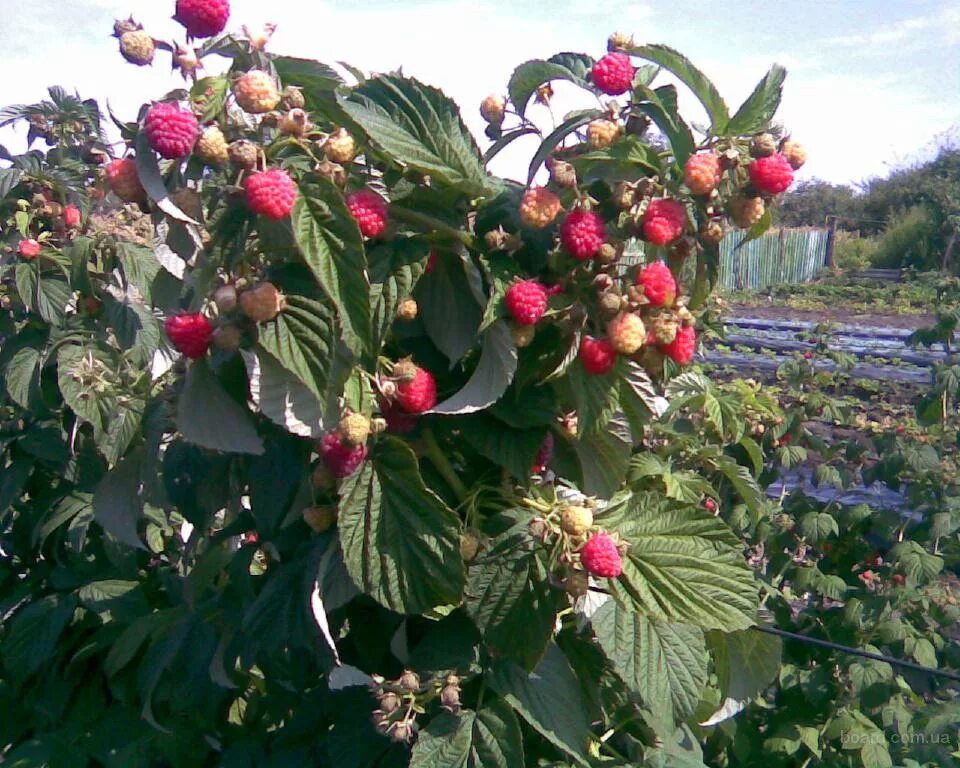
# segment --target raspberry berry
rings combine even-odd
[[[614,143],[621,133],[621,127],[614,121],[604,118],[600,118],[589,123],[587,127],[586,134],[587,140],[590,146],[595,149],[603,149],[608,147]]]
[[[272,76],[261,70],[250,70],[242,75],[234,85],[233,92],[238,105],[246,112],[252,114],[262,114],[274,110],[280,103],[282,96]]]
[[[774,154],[777,150],[776,138],[771,133],[761,133],[753,137],[750,147],[750,153],[754,158],[766,157]]]
[[[357,154],[357,147],[356,142],[352,135],[344,128],[339,128],[329,135],[323,146],[324,153],[330,161],[343,165],[351,163]]]
[[[733,197],[728,204],[730,214],[731,218],[736,226],[745,229],[749,229],[758,223],[765,213],[765,205],[762,198],[758,197],[741,197]]]
[[[177,0],[174,19],[186,28],[187,33],[190,37],[201,38],[211,37],[223,31],[226,26],[230,13],[230,8],[228,0]]]
[[[548,298],[544,286],[536,280],[527,280],[511,285],[506,292],[504,300],[507,309],[516,322],[521,325],[528,326],[534,325],[540,320],[547,308]]]
[[[584,336],[581,342],[579,350],[579,358],[587,375],[602,375],[608,373],[616,363],[617,353],[611,342],[607,339],[603,338],[598,339],[590,336]]]
[[[297,194],[297,188],[295,183],[286,171],[279,169],[273,169],[253,174],[246,180],[246,192],[248,207],[254,212],[275,221],[283,219],[291,213]]]
[[[336,478],[341,479],[352,475],[363,462],[367,454],[366,446],[361,444],[356,446],[348,444],[338,432],[329,432],[322,436],[318,446],[318,451],[324,464]]]
[[[659,198],[651,201],[644,214],[643,221],[643,235],[652,245],[660,246],[668,245],[682,236],[687,222],[687,212],[683,204],[678,201],[667,198]]]
[[[253,142],[246,140],[238,140],[228,144],[228,157],[230,161],[237,169],[244,170],[254,170],[257,166],[259,158],[259,149]]]
[[[673,274],[667,265],[659,260],[646,266],[637,276],[636,284],[643,287],[645,296],[650,303],[655,306],[670,306],[674,303],[677,292],[677,284]]]
[[[363,414],[351,412],[343,416],[338,425],[338,432],[346,443],[353,446],[362,445],[366,443],[371,431],[371,422]]]
[[[654,342],[659,345],[666,345],[670,344],[675,340],[680,324],[679,318],[671,309],[661,308],[650,312],[647,317],[647,326],[653,337]]]
[[[41,244],[35,239],[25,239],[20,242],[18,249],[19,255],[23,258],[29,260],[35,259],[41,253]]]
[[[560,527],[566,533],[573,536],[584,536],[593,524],[593,513],[589,508],[581,506],[566,506],[561,512]]]
[[[111,191],[124,202],[142,202],[146,200],[146,193],[139,178],[135,159],[130,157],[115,159],[108,164],[105,169],[106,178]]]
[[[538,451],[531,469],[531,474],[542,474],[546,469],[552,459],[555,445],[553,434],[548,431]]]
[[[749,165],[750,178],[755,188],[761,192],[771,194],[779,194],[787,190],[793,181],[793,169],[788,159],[781,154],[776,153],[765,157],[758,158]]]
[[[386,228],[388,221],[388,209],[386,201],[377,193],[369,189],[364,188],[347,195],[346,203],[351,215],[356,221],[363,236],[370,238],[375,238],[382,234]]]
[[[164,327],[166,334],[176,349],[190,359],[197,359],[202,357],[206,354],[213,336],[213,328],[205,316],[199,313],[184,313],[169,317],[165,322]]]
[[[611,320],[607,326],[607,332],[610,343],[615,351],[620,354],[631,355],[638,351],[646,341],[646,330],[643,322],[639,316],[631,313],[623,313]]]
[[[684,182],[693,195],[709,196],[719,184],[721,177],[720,159],[714,152],[693,154],[687,161],[684,172]]]
[[[596,256],[603,246],[606,235],[606,228],[602,217],[595,212],[578,210],[567,215],[560,227],[560,237],[563,247],[575,258],[582,261]]]
[[[562,208],[562,204],[558,196],[544,188],[530,188],[523,195],[519,209],[520,218],[525,225],[537,229],[542,229],[553,223]]]
[[[165,159],[177,159],[185,157],[191,153],[199,135],[198,121],[192,112],[183,109],[177,104],[161,102],[155,104],[148,110],[144,122],[144,130],[151,148]]]
[[[681,366],[685,366],[692,362],[696,349],[697,337],[695,329],[691,326],[687,326],[678,328],[675,339],[671,343],[661,347],[662,351],[676,363]]]
[[[482,117],[486,122],[496,126],[501,125],[504,119],[505,114],[506,102],[502,96],[493,94],[485,97],[481,103],[480,109],[480,113]]]
[[[271,282],[263,282],[254,287],[243,292],[239,297],[239,302],[242,312],[256,323],[267,322],[276,318],[285,306],[284,297]]]
[[[138,66],[146,66],[151,64],[154,58],[156,47],[155,42],[151,35],[141,29],[123,32],[119,38],[119,50],[125,60]]]
[[[229,149],[224,134],[218,126],[210,126],[204,130],[199,138],[195,147],[195,153],[197,157],[210,166],[225,166],[229,161]]]
[[[64,209],[63,214],[63,218],[64,224],[67,228],[72,229],[77,227],[81,224],[82,216],[80,209],[76,206],[72,204],[68,204]]]
[[[415,414],[422,413],[431,409],[436,404],[437,392],[435,379],[430,372],[417,366],[411,362],[397,364],[394,369],[394,373],[399,379],[396,385],[396,402],[404,412]]]
[[[628,91],[632,86],[635,73],[630,57],[626,54],[621,52],[613,52],[604,56],[595,63],[592,69],[592,79],[594,84],[599,90],[608,95],[619,95]]]
[[[807,156],[805,148],[798,142],[788,139],[783,144],[781,150],[781,154],[787,159],[793,170],[798,170],[805,164]]]
[[[608,533],[600,532],[591,537],[580,550],[581,563],[586,571],[597,578],[617,578],[622,572],[622,559],[615,541]]]

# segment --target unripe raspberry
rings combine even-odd
[[[663,262],[657,261],[646,266],[637,276],[636,284],[643,287],[645,298],[654,306],[670,306],[675,302],[677,291],[677,284],[672,272]]]
[[[770,133],[762,133],[757,135],[752,139],[750,147],[750,153],[753,157],[758,158],[773,155],[776,151],[776,140]]]
[[[203,132],[198,140],[193,153],[205,163],[212,166],[225,166],[229,161],[229,152],[226,140],[220,128],[216,126],[208,126]]]
[[[205,316],[199,313],[185,313],[168,317],[164,325],[166,334],[176,349],[188,358],[195,359],[201,358],[207,353],[213,334],[213,328]]]
[[[635,71],[630,58],[626,53],[614,52],[604,56],[595,63],[592,69],[591,75],[594,85],[602,92],[608,95],[619,95],[625,93],[632,87]]]
[[[536,280],[526,280],[512,285],[507,289],[504,299],[507,310],[519,325],[533,326],[542,318],[548,304],[548,298],[544,286]]]
[[[306,104],[306,101],[301,88],[294,86],[286,86],[282,93],[282,100],[283,104],[287,109],[304,108]]]
[[[432,374],[426,370],[413,365],[413,373],[412,377],[403,376],[396,384],[396,402],[402,410],[408,413],[418,414],[432,409],[436,402],[437,393],[435,380]]]
[[[792,140],[788,140],[783,143],[781,150],[781,154],[786,158],[793,170],[798,170],[805,164],[807,157],[806,151],[802,144]]]
[[[40,254],[42,246],[36,239],[25,239],[20,241],[18,248],[19,255],[23,258],[29,260],[33,260]]]
[[[622,559],[617,546],[615,542],[609,534],[602,532],[592,536],[580,550],[580,557],[581,563],[586,571],[597,578],[618,578],[622,572]]]
[[[156,47],[154,39],[146,32],[142,30],[126,31],[119,37],[119,49],[124,59],[130,63],[140,66],[146,66],[151,64],[154,58]]]
[[[323,146],[323,150],[326,156],[333,162],[343,165],[351,163],[357,154],[357,149],[356,142],[352,135],[344,128],[339,128],[329,135]]]
[[[566,533],[572,536],[583,536],[593,526],[593,513],[589,508],[582,506],[567,506],[561,512],[560,527]]]
[[[643,218],[643,233],[645,238],[655,246],[666,246],[682,236],[687,222],[687,214],[685,206],[677,200],[666,198],[658,198],[650,201]]]
[[[339,164],[332,162],[326,157],[315,168],[316,172],[321,176],[327,179],[341,189],[346,186],[348,179],[348,175],[344,167]]]
[[[377,193],[369,189],[364,188],[349,194],[346,199],[346,203],[351,215],[356,221],[363,236],[370,238],[378,237],[385,231],[388,221],[388,209],[386,201]]]
[[[480,540],[476,533],[468,530],[461,535],[460,542],[460,553],[463,560],[467,563],[472,562],[476,557],[479,551],[480,544]]]
[[[628,210],[636,204],[637,200],[637,191],[635,185],[627,182],[619,182],[614,188],[612,198],[615,205],[624,210]]]
[[[350,412],[339,421],[338,430],[344,441],[353,446],[365,444],[369,437],[371,429],[371,422],[363,414]]]
[[[307,114],[303,109],[295,108],[286,112],[280,120],[279,127],[281,134],[297,137],[303,136],[312,126],[309,123]]]
[[[679,318],[673,311],[664,308],[651,311],[647,317],[647,327],[652,335],[656,344],[661,345],[666,345],[670,344],[675,340],[679,327]]]
[[[80,210],[77,206],[70,204],[64,207],[63,215],[63,221],[65,226],[69,229],[73,229],[80,226],[82,219],[82,214]]]
[[[621,134],[622,130],[620,125],[613,121],[605,118],[601,118],[591,122],[587,127],[586,134],[589,145],[595,149],[603,149],[612,145]]]
[[[669,247],[669,252],[671,259],[682,262],[695,254],[698,248],[698,241],[693,237],[688,235],[682,237]]]
[[[562,209],[562,204],[559,198],[553,193],[541,187],[527,189],[521,200],[519,210],[520,218],[525,225],[536,229],[541,229],[551,225]]]
[[[704,196],[709,195],[714,191],[720,182],[721,177],[720,158],[713,152],[693,154],[687,161],[684,172],[684,182],[692,194]]]
[[[718,245],[723,239],[725,233],[723,224],[717,220],[711,220],[704,225],[700,230],[699,235],[702,242],[708,245]]]
[[[281,95],[272,76],[262,70],[250,70],[241,76],[234,86],[233,92],[238,105],[246,112],[253,114],[263,114],[274,110],[280,103]]]
[[[314,491],[321,493],[328,493],[336,488],[337,479],[325,463],[321,460],[314,467],[311,473],[311,485]]]
[[[609,36],[607,43],[607,48],[608,52],[624,52],[634,47],[635,44],[633,36],[626,33],[616,32]]]
[[[191,111],[183,109],[177,104],[159,102],[150,107],[144,119],[143,128],[150,146],[162,157],[168,159],[177,159],[189,156],[199,136],[199,126],[196,118]]]
[[[414,671],[406,670],[401,676],[398,681],[398,685],[407,692],[414,693],[420,689],[421,683],[419,676]]]
[[[578,210],[570,213],[566,216],[560,228],[560,239],[565,250],[578,260],[585,260],[597,256],[606,238],[606,228],[602,218],[597,212]]]
[[[227,314],[233,311],[237,307],[238,301],[238,294],[235,286],[231,284],[226,284],[218,287],[214,292],[213,299],[221,315],[222,314]]]
[[[609,316],[617,314],[620,310],[623,304],[623,300],[621,296],[615,292],[609,291],[601,294],[598,300],[598,306],[602,314]]]
[[[750,180],[756,189],[763,193],[774,194],[779,194],[787,190],[793,181],[793,170],[789,161],[782,154],[774,154],[754,160],[749,167]]]
[[[542,474],[547,468],[553,456],[555,444],[553,433],[548,431],[540,447],[531,467],[531,474]]]
[[[365,445],[354,446],[347,443],[338,432],[328,432],[319,440],[318,452],[326,466],[338,480],[352,475],[360,466],[366,458],[367,452]]]
[[[218,327],[214,333],[212,340],[214,345],[219,349],[229,352],[234,352],[240,347],[243,337],[241,330],[235,325],[229,324]]]
[[[182,76],[186,78],[196,71],[200,65],[199,57],[196,50],[192,47],[184,46],[177,44],[173,57],[175,68],[179,69]]]
[[[412,321],[418,316],[419,308],[415,299],[411,298],[406,298],[399,303],[397,310],[397,318],[404,321]]]
[[[551,179],[558,187],[565,188],[574,188],[577,184],[577,178],[575,169],[573,165],[564,161],[549,157],[546,163]]]
[[[609,243],[604,243],[601,247],[596,257],[598,262],[602,264],[611,264],[617,260],[621,254],[621,250],[613,244]]]
[[[124,202],[142,202],[146,201],[147,196],[140,180],[134,157],[127,157],[111,161],[105,168],[105,173],[109,187],[114,194]]]
[[[589,575],[583,571],[573,571],[565,580],[563,585],[566,592],[573,598],[578,598],[586,595],[589,591]]]
[[[696,349],[696,344],[697,338],[695,329],[691,326],[686,326],[678,329],[676,337],[672,343],[661,347],[662,351],[679,365],[684,366],[688,365],[693,359]]]
[[[514,345],[519,349],[529,346],[534,340],[536,332],[535,326],[531,325],[517,325],[511,328],[511,335]]]
[[[304,521],[316,534],[322,534],[331,528],[335,523],[337,519],[337,509],[333,506],[314,506],[303,509],[302,516]]]
[[[581,342],[579,352],[579,358],[584,369],[589,375],[602,375],[607,373],[614,367],[617,357],[617,353],[610,341],[604,338],[596,338],[589,336],[584,336]]]
[[[762,198],[758,197],[747,197],[739,196],[730,199],[728,205],[730,215],[732,220],[736,226],[745,229],[749,229],[758,223],[765,213],[765,205]]]
[[[502,124],[505,116],[506,100],[500,95],[491,94],[484,98],[480,107],[480,114],[485,121],[493,125],[498,126]]]
[[[259,156],[259,148],[253,143],[246,140],[238,140],[229,144],[228,149],[228,156],[231,163],[235,167],[240,170],[252,170],[257,167]]]
[[[646,330],[643,322],[639,316],[631,313],[623,313],[611,320],[607,326],[607,334],[613,348],[617,353],[625,355],[632,355],[642,347],[646,340]]]
[[[230,8],[228,0],[177,0],[174,19],[184,26],[189,36],[199,38],[211,37],[222,32],[226,26],[230,13]]]
[[[246,190],[247,204],[251,211],[275,221],[281,220],[290,215],[297,195],[297,186],[288,173],[280,169],[271,169],[264,172],[255,173],[249,176],[246,181]]]
[[[271,321],[282,311],[285,305],[284,297],[271,282],[263,282],[254,287],[243,292],[239,297],[239,302],[242,312],[253,321],[259,323]]]

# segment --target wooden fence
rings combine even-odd
[[[824,269],[828,236],[827,229],[805,228],[774,230],[737,248],[747,233],[735,230],[726,236],[720,246],[720,286],[727,291],[764,289],[775,285],[811,282]]]

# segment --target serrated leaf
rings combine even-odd
[[[40,361],[40,353],[37,349],[30,347],[24,347],[16,352],[5,368],[4,376],[7,392],[12,400],[26,410],[31,409],[31,404],[39,395],[39,382],[37,374],[37,367]]]
[[[526,478],[530,473],[533,462],[546,434],[546,430],[542,428],[515,428],[486,413],[477,413],[459,422],[464,434],[468,435],[472,447],[485,458],[505,468],[516,478]]]
[[[746,233],[739,241],[733,250],[735,252],[754,240],[755,240],[766,234],[773,224],[773,215],[771,207],[767,207],[759,220]]]
[[[678,112],[676,88],[672,85],[664,86],[654,89],[636,84],[634,91],[634,98],[640,110],[652,120],[668,140],[674,156],[678,164],[683,166],[695,150],[695,144],[691,130]]]
[[[177,428],[186,440],[204,448],[235,453],[262,454],[264,450],[263,442],[257,433],[251,414],[224,390],[204,358],[192,362],[187,370],[186,381],[178,402],[176,421]]]
[[[378,353],[395,319],[400,302],[411,296],[417,283],[425,271],[429,251],[425,243],[410,238],[372,247],[368,253],[374,338],[373,350]]]
[[[477,342],[479,328],[483,314],[483,308],[477,300],[471,283],[482,280],[479,270],[468,256],[462,255],[458,258],[438,259],[432,273],[417,284],[416,296],[420,309],[420,316],[431,341],[448,359],[452,365],[460,360]]]
[[[434,718],[419,736],[411,756],[410,768],[524,768],[524,757],[521,733],[517,719],[510,707],[503,700],[494,699],[477,712],[466,710],[458,716],[445,712]]]
[[[942,557],[929,553],[918,542],[910,541],[903,541],[894,546],[890,552],[890,559],[901,568],[907,577],[914,583],[928,583],[943,571],[944,561]]]
[[[722,131],[726,135],[739,135],[754,134],[767,129],[779,106],[782,96],[782,88],[787,72],[781,65],[774,65],[760,81],[750,95],[743,103]]]
[[[138,452],[124,459],[100,481],[94,493],[93,501],[94,517],[103,529],[123,543],[135,548],[146,549],[139,536],[138,525],[143,512],[143,506],[141,474],[143,462],[143,452]]]
[[[106,372],[110,370],[109,362],[97,351],[72,345],[59,348],[57,356],[58,384],[63,399],[79,419],[88,423],[93,427],[95,438],[103,433],[110,411],[105,393],[99,391],[93,383],[85,378],[88,374],[98,370]]]
[[[18,293],[27,308],[37,313],[47,322],[56,327],[63,324],[72,292],[68,283],[59,273],[48,271],[40,274],[35,262],[21,262],[16,265],[15,278]]]
[[[630,457],[631,443],[629,429],[625,423],[616,419],[608,423],[608,430],[594,432],[575,442],[573,447],[580,466],[581,488],[585,493],[603,498],[610,497],[621,486]]]
[[[201,78],[197,81],[190,90],[190,100],[195,105],[202,105],[202,110],[198,116],[199,122],[203,125],[216,120],[221,114],[225,107],[230,88],[229,80],[225,77],[217,76]]]
[[[801,518],[799,524],[799,532],[809,543],[816,545],[823,542],[831,536],[839,535],[839,527],[834,517],[826,512],[811,511]]]
[[[490,194],[494,187],[483,167],[479,149],[462,120],[457,105],[442,92],[413,79],[394,75],[383,75],[368,80],[353,90],[348,100],[341,100],[341,106],[364,130],[381,151],[397,163],[430,176],[435,183],[448,185],[474,196]]]
[[[860,758],[863,764],[863,768],[893,768],[893,762],[886,741],[882,736],[879,739],[872,736],[862,747],[860,751]]]
[[[362,239],[357,224],[349,213],[340,190],[330,180],[319,178],[301,184],[292,214],[292,223],[294,235],[308,265],[327,295],[336,307],[348,346],[356,353],[362,352],[369,343],[371,328],[370,288],[366,274],[367,263]]]
[[[136,397],[128,397],[124,402],[118,403],[114,410],[110,413],[105,429],[97,440],[97,446],[110,466],[115,465],[126,452],[136,436],[140,433],[140,429],[146,404],[142,398]]]
[[[163,180],[156,155],[149,144],[145,131],[141,130],[137,134],[135,145],[136,154],[135,158],[137,171],[142,185],[147,194],[162,212],[174,219],[183,223],[199,226],[198,222],[182,211],[170,198],[169,193]]]
[[[460,553],[459,519],[423,482],[415,455],[406,444],[395,438],[386,438],[379,441],[370,458],[355,474],[343,481],[340,492],[340,514],[338,528],[347,569],[358,586],[385,606],[401,613],[422,613],[438,605],[460,604],[466,575]]]
[[[539,169],[565,137],[597,118],[604,116],[604,112],[600,110],[580,110],[572,113],[544,139],[531,161],[528,170],[527,186],[531,185]]]
[[[320,403],[311,390],[276,361],[266,349],[254,350],[241,350],[247,371],[252,401],[264,415],[293,434],[311,438],[318,438],[324,432],[324,413]]]
[[[498,321],[485,332],[483,339],[480,360],[472,375],[463,388],[446,400],[438,404],[429,413],[452,415],[468,414],[485,409],[499,400],[511,383],[516,371],[518,358],[509,327],[504,321]]]
[[[721,692],[725,698],[724,705],[702,724],[715,725],[741,711],[744,706],[772,683],[780,670],[782,650],[781,638],[750,629],[730,633],[708,632],[707,639],[713,658],[713,664]],[[734,702],[737,706],[731,706],[729,702]]]
[[[547,60],[532,60],[519,65],[512,74],[508,84],[510,100],[519,114],[524,116],[529,100],[540,86],[555,80],[567,80],[583,87],[588,87],[587,77],[594,64],[593,58],[585,54],[575,53],[560,53]]]
[[[75,599],[70,595],[51,594],[29,602],[11,617],[5,619],[5,630],[0,652],[5,671],[13,682],[21,682],[41,668],[54,654],[59,638],[73,616],[76,604]]]
[[[15,168],[4,168],[0,170],[0,200],[6,197],[18,184],[23,174],[22,170]]]
[[[618,675],[651,709],[670,708],[666,711],[678,721],[686,719],[696,708],[707,680],[707,656],[703,633],[699,628],[688,625],[658,622],[609,600],[594,615],[591,620],[597,639]]]

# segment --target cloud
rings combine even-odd
[[[897,43],[909,43],[911,47],[921,45],[927,48],[938,45],[954,45],[960,38],[960,6],[948,4],[935,13],[902,19],[885,25],[870,32],[829,37],[817,42],[827,47],[856,49],[858,53],[872,53],[889,54],[891,45]]]

